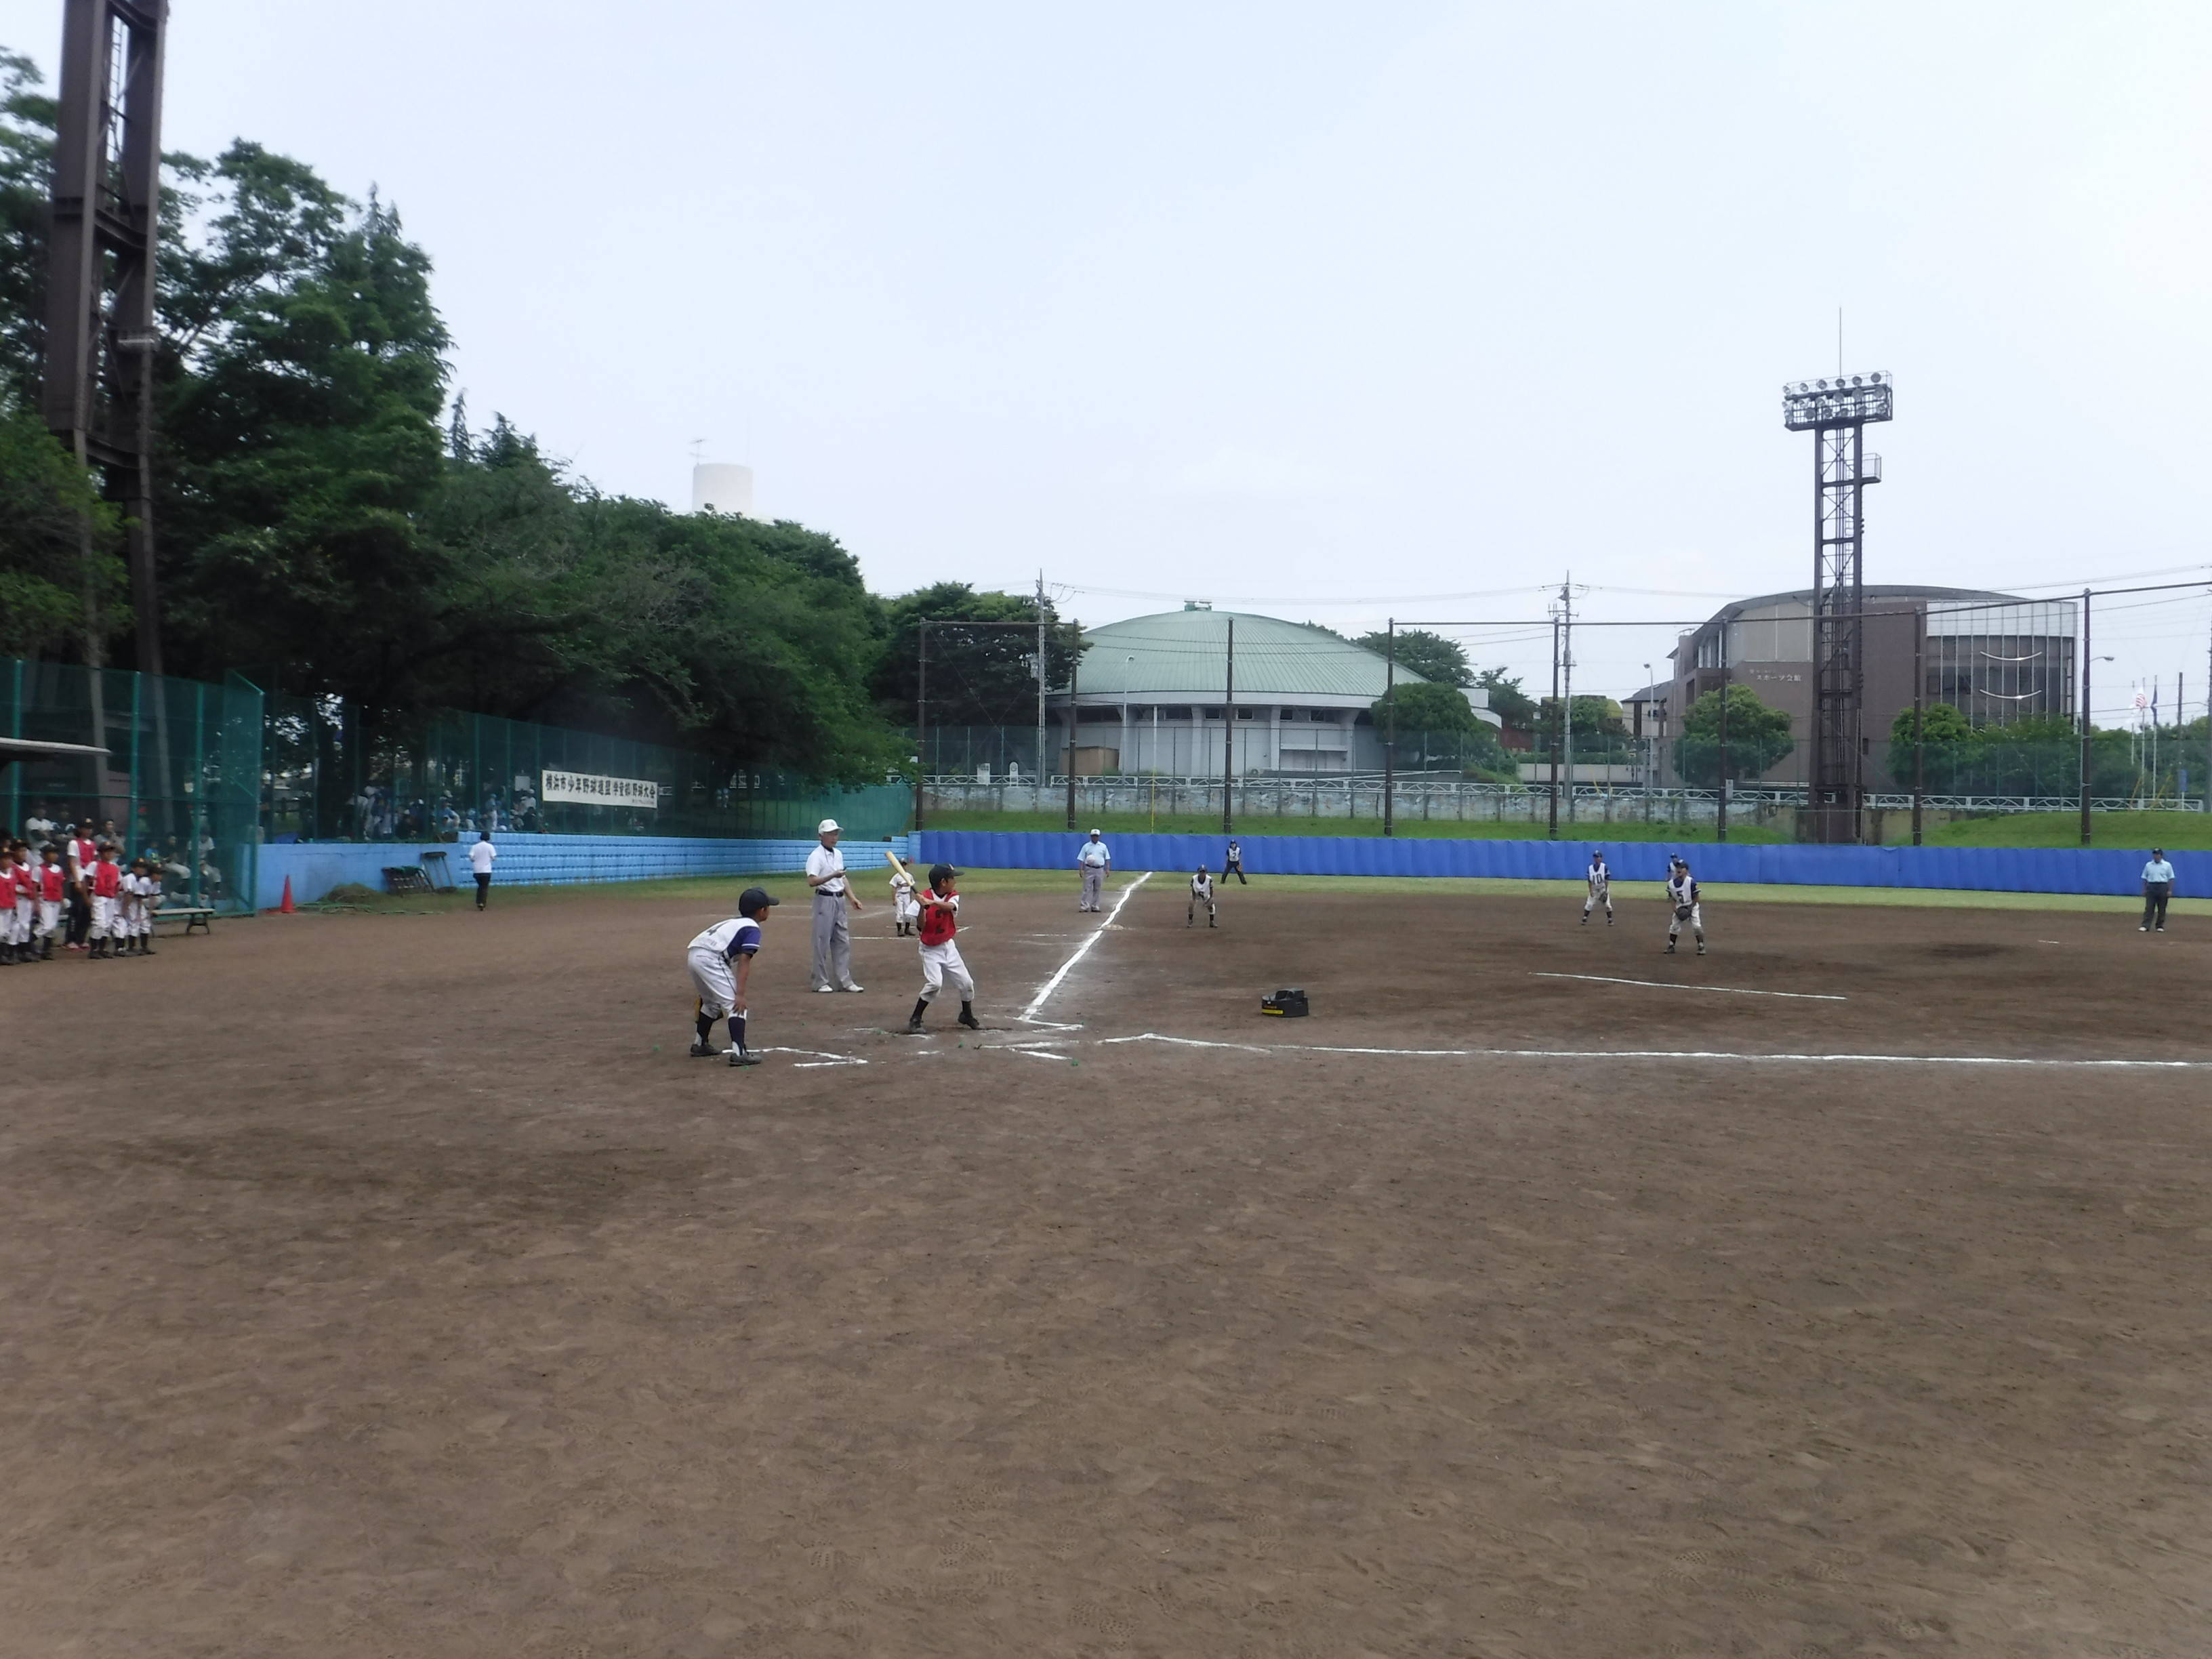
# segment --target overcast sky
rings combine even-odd
[[[379,0],[374,6],[173,0],[165,142],[204,154],[242,134],[307,161],[351,194],[378,186],[431,254],[472,414],[503,411],[602,487],[688,504],[690,447],[757,469],[757,510],[836,533],[884,592],[945,578],[1024,587],[1040,568],[1085,621],[1113,620],[1190,596],[1356,629],[1399,617],[1541,616],[1540,586],[1572,571],[1592,616],[1680,617],[1810,580],[1810,439],[1780,429],[1780,383],[1836,370],[1838,306],[1846,366],[1896,375],[1898,419],[1876,433],[1888,478],[1870,498],[1868,580],[2018,587],[2211,567],[2212,5],[2185,3],[1505,5],[763,5],[716,0]],[[2112,615],[2108,676],[2188,673],[2193,705],[2206,690],[2208,602],[2199,597]],[[1668,628],[1589,638],[1581,679],[1622,693],[1673,641]],[[4,39],[53,67],[59,0],[6,0]],[[1526,641],[1489,652],[1542,676],[1547,647]]]

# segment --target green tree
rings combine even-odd
[[[1463,647],[1458,642],[1432,632],[1416,629],[1401,629],[1395,635],[1395,659],[1401,669],[1410,669],[1426,681],[1453,687],[1467,687],[1474,682]],[[1380,655],[1389,654],[1393,647],[1393,636],[1387,629],[1362,635],[1353,642]]]
[[[1760,776],[1794,751],[1789,714],[1765,704],[1749,687],[1735,684],[1726,687],[1726,775],[1732,779],[1751,780]],[[1676,746],[1676,766],[1679,775],[1697,787],[1715,787],[1722,779],[1722,690],[1717,689],[1700,696],[1685,711]]]
[[[1504,771],[1510,763],[1495,729],[1474,714],[1461,690],[1447,684],[1416,682],[1395,687],[1395,732],[1400,769],[1410,771],[1432,769],[1439,765],[1487,772]],[[1392,726],[1391,699],[1380,698],[1370,706],[1377,732],[1389,733]]]
[[[1524,691],[1520,677],[1509,676],[1503,666],[1481,670],[1474,675],[1473,684],[1488,693],[1490,708],[1499,715],[1504,728],[1530,733],[1538,728],[1541,713],[1539,704]]]
[[[1921,751],[1918,775],[1930,793],[1952,793],[1953,781],[1972,744],[1975,735],[1963,714],[1952,704],[1938,702],[1926,705],[1921,712]],[[1887,771],[1897,787],[1911,789],[1916,778],[1915,710],[1909,706],[1900,710],[1892,722],[1887,755]]]
[[[0,655],[36,656],[84,638],[88,623],[103,639],[118,617],[128,584],[113,509],[99,500],[92,478],[11,393],[0,388]]]
[[[1030,596],[974,589],[964,583],[946,580],[894,598],[885,607],[886,644],[873,675],[873,691],[886,720],[909,727],[914,722],[919,673],[919,622],[1017,623],[1028,627],[932,627],[929,630],[927,679],[928,717],[931,725],[1032,725],[1036,710],[1036,601]],[[1048,683],[1064,689],[1077,647],[1075,634],[1046,600]]]
[[[55,102],[38,91],[42,80],[35,65],[27,58],[0,47],[0,388],[34,405],[42,358],[48,202],[56,112]]]

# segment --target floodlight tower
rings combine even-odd
[[[46,422],[82,465],[100,469],[125,513],[128,558],[137,620],[137,669],[156,675],[162,672],[152,521],[152,410],[155,329],[155,262],[160,223],[160,119],[167,0],[65,0],[48,245],[47,325],[41,402]]]
[[[1863,489],[1881,478],[1881,457],[1865,453],[1864,426],[1893,418],[1893,380],[1885,373],[1791,382],[1784,386],[1783,408],[1786,429],[1814,432],[1815,552],[1811,619],[1814,675],[1808,798],[1814,840],[1825,843],[1854,843],[1859,839],[1863,771],[1863,713],[1864,586],[1863,574]]]

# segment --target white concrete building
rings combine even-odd
[[[1380,769],[1382,742],[1370,709],[1386,690],[1385,657],[1315,626],[1190,603],[1182,609],[1089,629],[1076,684],[1078,773],[1218,777],[1223,769],[1224,733],[1232,732],[1234,769],[1239,775],[1336,774]],[[1479,719],[1497,726],[1484,691],[1464,694]],[[1066,720],[1067,690],[1062,686],[1051,698],[1055,725]],[[1395,676],[1400,685],[1422,684],[1422,677],[1401,665]],[[1234,705],[1228,694],[1231,623],[1234,627]]]

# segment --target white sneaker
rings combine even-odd
[[[865,988],[856,983],[849,983],[839,988],[847,993],[860,993],[864,991]]]
[[[836,994],[836,988],[828,985],[823,985],[815,988],[817,994]]]

